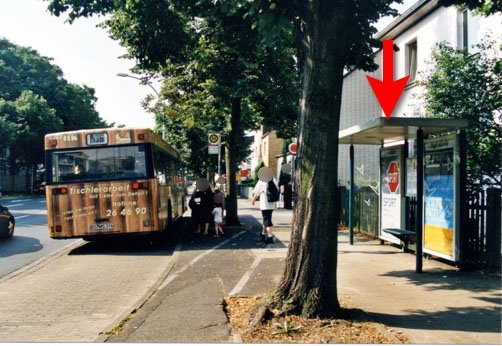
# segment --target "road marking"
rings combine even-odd
[[[6,205],[6,207],[10,208],[19,206],[23,206],[25,204],[12,204],[10,205]]]
[[[235,238],[236,238],[245,233],[247,231],[241,231],[235,235],[210,249],[203,253],[197,256],[193,259],[187,264],[179,269],[179,270],[168,276],[164,282],[159,286],[159,290],[166,286],[175,279],[183,272],[193,265],[201,259],[215,250],[221,247],[227,243]]]
[[[20,216],[15,216],[15,218],[16,220],[28,217],[31,215],[22,215]]]
[[[261,258],[255,258],[249,270],[244,274],[236,285],[231,291],[228,296],[233,296],[239,293],[244,287],[249,280],[251,276],[251,275],[261,262]]]

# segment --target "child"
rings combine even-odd
[[[221,225],[222,221],[222,204],[220,203],[215,203],[215,207],[212,212],[214,216],[215,230],[215,237],[219,237],[220,233],[222,236],[224,233]]]

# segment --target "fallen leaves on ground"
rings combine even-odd
[[[389,343],[409,343],[409,339],[399,331],[390,329],[380,323],[355,321],[344,319],[309,319],[296,316],[290,316],[284,317],[274,316],[270,319],[250,330],[249,319],[249,312],[258,305],[263,303],[263,297],[226,297],[226,308],[233,334],[240,334],[243,343],[342,343],[361,344],[376,343],[380,344]]]

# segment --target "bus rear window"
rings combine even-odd
[[[94,148],[83,148],[53,151],[51,155],[51,167],[47,167],[48,172],[52,172],[50,182],[80,182],[87,181],[147,178],[145,145],[140,145],[118,146],[114,146]]]

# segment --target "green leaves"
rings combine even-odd
[[[463,118],[469,120],[470,127],[467,131],[468,143],[468,175],[471,184],[478,184],[501,183],[501,165],[500,154],[502,146],[502,73],[498,67],[501,61],[500,52],[491,40],[487,39],[477,48],[480,52],[472,55],[463,50],[457,50],[444,43],[438,44],[432,54],[431,69],[428,74],[423,75],[421,83],[425,88],[426,116],[431,117],[453,119]]]
[[[43,143],[43,137],[47,133],[65,130],[107,126],[106,122],[101,119],[94,107],[96,100],[93,89],[68,83],[63,77],[62,69],[51,63],[51,59],[40,55],[35,51],[29,48],[17,46],[4,39],[0,39],[0,146],[10,148],[10,163],[13,174],[21,167],[28,167],[44,162]]]
[[[277,331],[272,333],[272,335],[283,334],[288,334],[292,332],[297,331],[303,327],[301,326],[294,326],[293,322],[290,322],[292,321],[286,319],[283,323],[276,322],[274,325],[275,325],[277,329],[280,329]]]

